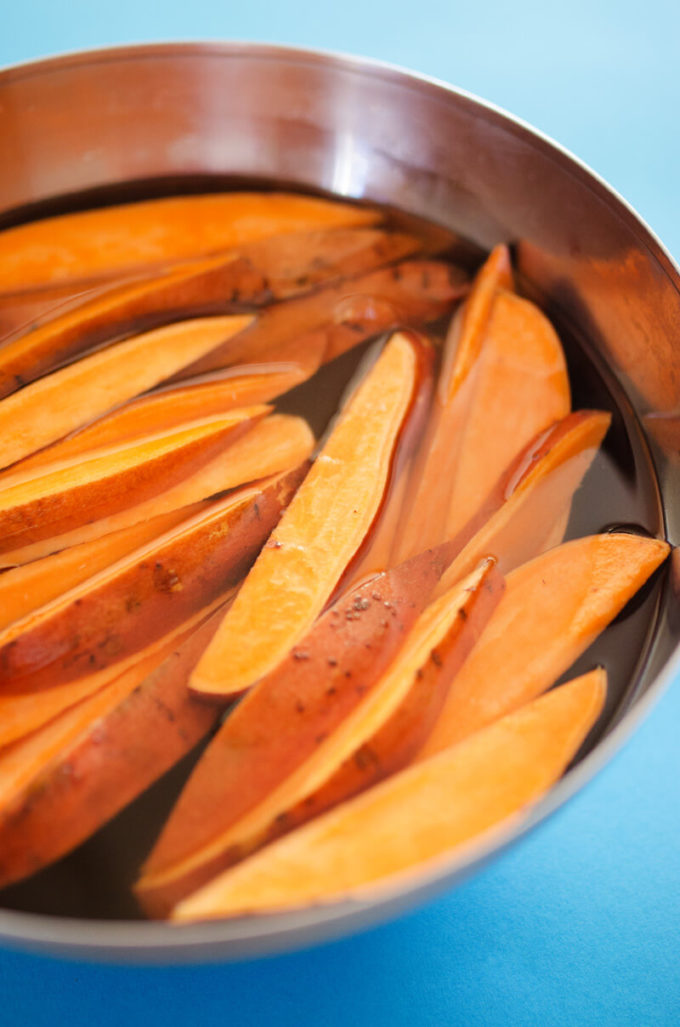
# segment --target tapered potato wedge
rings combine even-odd
[[[143,546],[24,619],[13,624],[0,635],[0,686],[6,694],[23,694],[56,685],[110,665],[143,648],[239,581],[276,523],[307,469],[305,465],[293,471],[228,495],[193,518]]]
[[[0,630],[54,599],[129,553],[163,534],[181,522],[199,513],[207,505],[204,501],[190,507],[170,512],[91,541],[85,542],[8,571],[0,576]]]
[[[130,682],[136,675],[139,682],[210,615],[219,609],[223,615],[237,589],[237,585],[181,622],[169,632],[165,632],[144,648],[113,664],[40,691],[21,694],[0,694],[0,747],[7,746],[33,733],[72,707],[105,688],[123,675],[127,675]],[[17,764],[17,771],[22,770],[22,761]],[[0,764],[3,750],[0,748]]]
[[[70,531],[0,553],[0,567],[21,565],[42,558],[51,553],[88,542],[148,520],[152,520],[178,510],[188,508],[202,499],[271,475],[290,470],[307,460],[314,446],[314,438],[305,420],[295,416],[273,414],[261,421],[231,443],[227,451],[219,453],[196,471],[173,486],[167,487],[151,498],[91,522],[82,524]],[[92,458],[101,451],[92,450]]]
[[[401,560],[420,548],[457,535],[482,504],[497,479],[514,457],[540,432],[569,413],[570,392],[566,366],[559,339],[547,319],[533,304],[497,287],[493,291],[493,282],[505,279],[505,263],[492,257],[477,279],[472,296],[453,320],[445,348],[442,376],[439,383],[429,425],[414,469],[403,533],[397,545],[396,558]]]
[[[144,333],[110,346],[48,375],[0,401],[0,466],[7,466],[43,447],[135,396],[150,389],[182,367],[244,329],[251,323],[250,317],[206,317],[183,321]]]
[[[442,262],[430,260],[411,260],[320,289],[308,295],[272,306],[263,312],[249,329],[180,373],[177,378],[204,373],[240,363],[251,364],[274,361],[306,364],[312,354],[319,365],[338,356],[371,337],[404,326],[418,326],[444,316],[468,290],[467,276],[461,269]]]
[[[360,274],[414,253],[421,245],[416,237],[374,229],[355,228],[303,233],[266,239],[240,248],[237,253],[199,260],[141,280],[125,281],[85,296],[80,304],[69,303],[64,311],[6,342],[0,354],[0,396],[6,395],[68,359],[99,344],[173,322],[209,314],[225,314],[294,296],[330,279]],[[169,366],[168,375],[178,370]]]
[[[304,381],[317,368],[275,364],[258,366],[247,372],[234,368],[169,388],[162,388],[128,402],[57,442],[22,460],[6,473],[22,473],[58,461],[69,459],[96,449],[118,445],[127,441],[174,428],[204,417],[221,414],[233,409],[266,403]],[[0,486],[4,479],[0,473]]]
[[[0,495],[0,551],[4,552],[57,536],[78,526],[112,514],[149,499],[195,472],[221,453],[256,420],[264,417],[269,408],[261,405],[193,422],[189,425],[105,450],[96,451],[88,457],[49,465],[36,473],[17,474],[4,479]]]
[[[286,193],[234,193],[176,197],[121,205],[49,218],[5,230],[0,236],[0,279],[6,292],[19,291],[57,283],[89,283],[98,279],[125,274],[224,250],[279,234],[345,226],[375,224],[381,217],[375,211],[338,202]]]
[[[409,872],[434,869],[441,860],[449,863],[465,844],[520,816],[552,786],[568,765],[601,712],[607,687],[604,672],[597,671],[572,681],[433,758],[410,767],[283,838],[223,874],[175,908],[173,920],[183,921],[278,911],[315,903],[365,898],[379,889],[397,888]]]
[[[539,435],[504,472],[484,504],[457,536],[456,542],[461,550],[440,584],[443,591],[470,571],[484,554],[494,554],[503,573],[507,573],[560,542],[573,497],[592,461],[611,422],[610,414],[596,411],[581,411],[569,415]]]
[[[206,735],[219,716],[220,709],[196,702],[186,687],[187,677],[220,618],[213,617],[127,672],[32,735],[0,752],[0,886],[5,886],[44,867],[74,848],[150,785]]]
[[[666,542],[629,534],[618,533],[592,536],[568,542],[535,558],[508,574],[506,593],[487,626],[482,639],[451,686],[444,708],[419,757],[423,759],[457,742],[548,689],[588,647],[667,557],[670,549]]]
[[[424,699],[420,681],[439,679],[441,690],[466,654],[500,594],[500,582],[489,563],[416,619],[412,611],[401,631],[397,610],[408,613],[408,604],[389,605],[385,628],[404,639],[397,653],[374,628],[376,603],[385,610],[384,600],[368,598],[368,585],[354,594],[357,600],[334,607],[280,670],[261,682],[226,722],[190,778],[136,887],[145,909],[156,916],[167,914],[172,905],[230,864],[327,806],[371,783],[371,776],[354,773],[349,765],[375,747],[376,756],[397,765],[427,732],[433,709],[409,701],[414,687]],[[415,571],[421,583],[433,580],[428,553],[408,562],[409,577]],[[411,715],[394,752],[386,752],[383,742],[395,741],[394,729],[405,710]],[[334,653],[331,667],[319,656],[319,643],[325,634]],[[342,611],[356,617],[344,631],[345,645],[340,648],[334,631],[342,630]],[[404,589],[404,569],[386,576]],[[377,664],[363,650],[368,636]],[[316,657],[310,669],[307,661],[309,641]],[[414,591],[419,607],[424,606],[423,592]],[[303,666],[295,675],[295,660]]]
[[[381,354],[351,396],[300,489],[248,575],[236,601],[193,674],[190,687],[205,695],[225,695],[241,693],[274,668],[308,631],[371,530],[380,511],[390,477],[394,455],[430,358],[420,338],[397,333],[388,342]]]

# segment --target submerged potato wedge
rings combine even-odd
[[[417,251],[421,243],[414,237],[377,229],[349,228],[279,236],[242,247],[236,253],[198,260],[140,280],[125,281],[83,296],[81,303],[67,303],[65,309],[7,341],[0,352],[0,395],[6,395],[68,359],[99,344],[186,319],[237,311],[303,293],[328,279],[363,273]],[[179,368],[170,367],[168,376]]]
[[[136,888],[146,910],[164,916],[173,904],[225,868],[324,807],[347,798],[365,784],[347,765],[372,748],[384,756],[383,743],[406,711],[410,716],[404,740],[390,756],[398,767],[412,744],[426,735],[431,711],[409,701],[420,675],[437,677],[444,689],[469,650],[500,594],[502,582],[495,578],[493,564],[488,564],[423,612],[404,635],[403,644],[381,673],[347,674],[347,665],[362,659],[359,642],[351,638],[348,655],[341,657],[342,673],[326,668],[307,680],[307,688],[283,704],[284,716],[274,717],[282,702],[273,677],[231,727],[228,720],[190,779]],[[293,653],[293,659],[307,652],[301,647]],[[252,714],[259,709],[261,716],[256,726]]]
[[[195,701],[186,687],[187,677],[218,623],[219,614],[177,637],[176,641],[136,666],[29,737],[0,751],[0,888],[37,871],[73,849],[157,779],[209,732],[219,715],[219,709]]]
[[[292,496],[305,471],[306,466],[230,494],[190,519],[120,560],[23,620],[14,623],[0,635],[0,687],[5,693],[22,694],[53,686],[113,664],[144,647],[240,580]]]
[[[591,536],[568,542],[533,559],[508,575],[505,595],[486,628],[483,637],[451,687],[439,718],[419,757],[423,759],[455,743],[550,688],[615,617],[667,557],[670,550],[667,543],[637,535],[618,533]]]
[[[456,536],[479,508],[508,464],[536,435],[570,412],[570,391],[565,360],[558,337],[549,322],[534,305],[493,284],[505,281],[506,269],[501,250],[492,255],[477,277],[471,296],[454,319],[446,341],[442,373],[420,454],[415,463],[404,527],[394,558],[403,559],[419,548]]]
[[[134,272],[235,247],[279,234],[353,225],[371,225],[380,220],[380,215],[373,210],[339,202],[287,193],[232,192],[232,193],[164,198],[57,216],[7,229],[0,234],[0,277],[4,291],[19,291],[59,283],[89,283],[98,279]]]
[[[69,548],[24,565],[10,569],[0,576],[0,631],[34,610],[49,602],[129,553],[163,534],[183,521],[198,513],[204,507],[200,502],[191,507],[169,512],[93,540]]]
[[[192,474],[148,499],[74,528],[70,531],[0,553],[0,567],[21,565],[42,558],[51,553],[88,542],[140,523],[183,509],[186,516],[189,508],[201,500],[269,476],[293,469],[308,459],[314,446],[314,438],[304,419],[291,415],[273,414],[260,421],[230,444],[228,450],[219,453]],[[102,452],[94,449],[91,455]]]
[[[281,911],[318,903],[372,897],[376,890],[399,886],[405,874],[445,861],[450,862],[466,843],[520,816],[552,786],[568,765],[602,711],[607,683],[603,672],[597,671],[572,681],[434,757],[410,767],[272,844],[216,878],[176,907],[172,919],[183,921]]]
[[[4,479],[0,497],[0,551],[4,552],[52,538],[79,526],[143,502],[181,481],[207,464],[225,449],[255,421],[265,416],[269,408],[261,405],[216,416],[104,450],[94,452],[87,457],[49,465],[35,473],[17,474]]]
[[[7,466],[43,447],[135,396],[152,388],[176,371],[247,327],[253,320],[247,316],[201,318],[179,322],[141,334],[112,345],[48,375],[0,401],[0,466]],[[0,359],[7,348],[0,349]]]
[[[262,313],[248,330],[181,372],[176,379],[204,373],[241,363],[252,364],[280,361],[307,364],[311,354],[318,365],[331,360],[373,336],[407,326],[417,327],[446,315],[468,289],[467,275],[462,271],[443,262],[431,260],[411,260],[320,289],[308,295],[272,306]]]
[[[300,489],[248,575],[236,601],[192,675],[191,687],[204,695],[227,695],[242,692],[274,668],[308,631],[368,535],[381,508],[390,476],[394,452],[423,378],[423,346],[417,338],[399,333],[392,336],[377,360],[351,395]]]
[[[116,445],[183,425],[208,416],[218,415],[237,408],[263,404],[301,383],[313,372],[313,368],[302,368],[296,365],[262,365],[249,371],[235,368],[175,387],[163,388],[127,402],[63,439],[23,459],[5,474],[22,473],[98,449]],[[0,473],[0,487],[4,477]]]
[[[481,508],[455,538],[459,553],[448,569],[441,587],[447,587],[470,571],[484,554],[496,555],[502,573],[507,573],[561,541],[573,498],[608,429],[611,419],[609,414],[596,411],[581,411],[569,415],[538,436],[519,456],[502,476]]]

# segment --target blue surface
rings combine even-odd
[[[680,686],[676,683],[614,763],[553,820],[473,880],[411,916],[358,937],[302,953],[231,966],[160,969],[97,967],[0,951],[0,1018],[9,1025],[180,1023],[313,1024],[617,1025],[680,1024],[680,806],[678,802]],[[570,148],[610,182],[637,208],[676,256],[680,255],[680,132],[680,6],[675,2],[588,2],[577,0],[567,9],[543,3],[469,4],[423,0],[417,3],[345,0],[329,9],[323,3],[252,0],[242,8],[209,0],[155,4],[32,1],[7,5],[0,42],[0,63],[10,63],[79,48],[137,41],[210,38],[256,39],[355,52],[399,63],[462,86],[520,115]]]

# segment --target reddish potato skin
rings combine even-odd
[[[289,657],[273,672],[262,680],[228,718],[195,770],[142,873],[158,874],[191,855],[259,802],[284,777],[293,771],[317,745],[319,737],[331,732],[358,703],[390,663],[456,551],[446,543],[364,583],[339,599],[319,620],[303,642],[293,648]],[[228,851],[205,866],[161,886],[140,884],[137,897],[150,916],[165,916],[178,900],[243,855]]]
[[[77,741],[39,773],[5,809],[0,810],[0,887],[4,887],[42,869],[76,847],[147,788],[209,732],[220,714],[219,707],[201,703],[192,697],[186,685],[188,676],[219,623],[222,613],[216,613],[197,630],[110,713],[96,719],[84,729]]]
[[[110,665],[146,646],[241,580],[307,471],[307,463],[266,483],[252,499],[234,509],[227,509],[223,518],[198,527],[189,535],[171,541],[101,586],[91,590],[0,648],[0,686],[6,694],[26,694],[64,682]]]
[[[421,670],[407,696],[380,730],[345,761],[324,785],[271,825],[263,843],[274,839],[328,809],[370,787],[406,766],[419,752],[432,730],[445,701],[451,682],[471,651],[502,596],[505,586],[503,577],[493,562],[489,560],[489,568],[478,590],[471,595],[458,620]]]

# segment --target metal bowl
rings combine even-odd
[[[565,333],[581,338],[626,415],[626,444],[634,450],[629,476],[643,479],[646,526],[676,540],[680,507],[674,467],[680,435],[680,348],[673,345],[680,323],[680,274],[667,253],[638,216],[593,173],[549,140],[500,111],[446,85],[387,66],[351,58],[258,45],[190,44],[116,49],[76,55],[25,65],[0,73],[0,134],[4,142],[0,174],[0,225],[14,224],[36,215],[93,204],[100,197],[140,197],[152,185],[171,191],[225,181],[272,181],[385,204],[445,225],[485,249],[502,240],[512,243],[523,288],[537,297]],[[208,960],[271,952],[339,934],[388,917],[452,885],[561,805],[608,760],[679,669],[674,649],[680,633],[674,563],[648,602],[643,641],[596,744],[536,809],[529,823],[496,835],[472,854],[411,878],[409,887],[378,893],[366,903],[343,902],[287,914],[178,927],[154,923],[79,919],[0,910],[0,937],[9,943],[89,957],[137,960]]]

